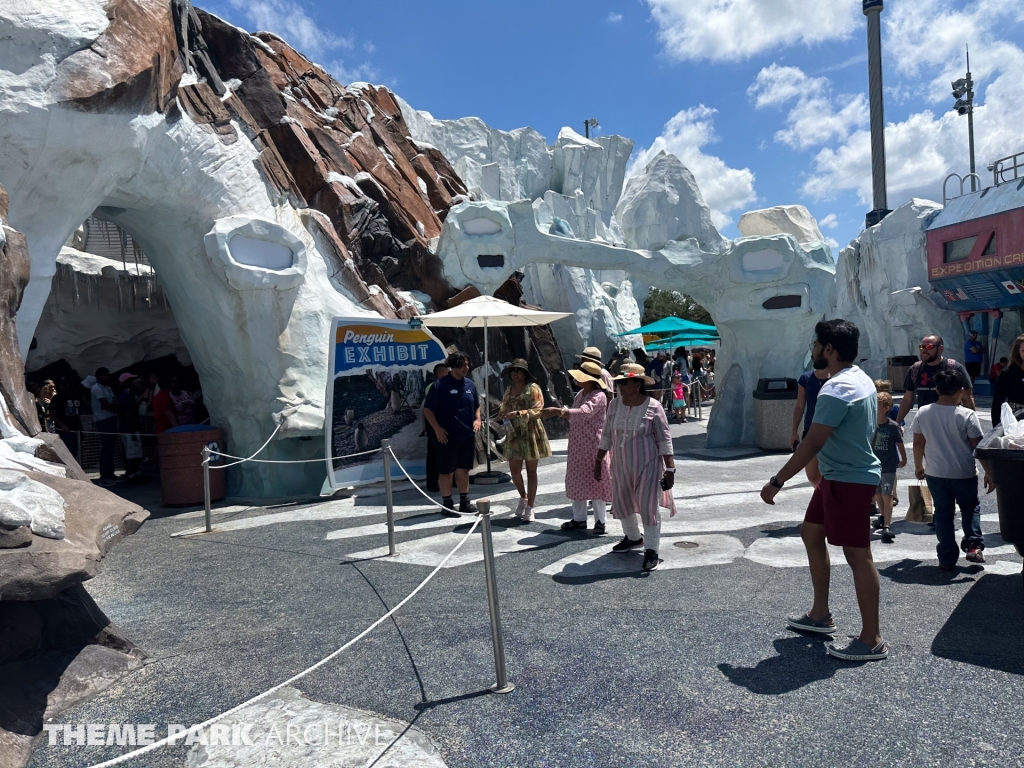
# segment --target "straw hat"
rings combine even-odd
[[[608,387],[604,382],[601,376],[602,370],[601,366],[593,361],[585,360],[581,365],[579,369],[572,369],[568,372],[575,380],[581,383],[587,381],[595,382],[601,389],[608,391]]]
[[[620,381],[634,379],[640,379],[649,385],[653,385],[656,381],[651,377],[645,375],[644,366],[634,363],[623,363],[620,367],[620,375],[613,377],[613,381]]]
[[[602,354],[600,349],[593,346],[585,348],[581,354],[574,356],[586,360],[592,360],[602,365]]]
[[[526,375],[527,382],[532,382],[534,378],[528,367],[528,363],[525,359],[517,358],[512,361],[512,363],[502,371],[502,375],[506,375],[511,377],[511,371],[515,369],[522,370]]]

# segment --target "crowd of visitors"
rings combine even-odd
[[[115,380],[108,368],[102,367],[82,380],[72,371],[60,376],[59,385],[47,378],[40,384],[28,380],[25,385],[35,397],[40,426],[45,431],[57,434],[74,457],[82,460],[82,435],[98,435],[100,476],[96,482],[107,488],[120,481],[132,484],[148,482],[148,478],[143,471],[144,449],[153,436],[180,425],[198,423],[207,417],[202,402],[201,390],[189,391],[180,387],[179,376],[166,377],[166,388],[161,388],[161,377],[154,371],[146,379],[128,371],[121,373]],[[115,474],[116,446],[121,445],[125,473],[120,479]],[[83,424],[83,417],[92,415],[92,427]]]

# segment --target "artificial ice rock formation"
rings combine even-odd
[[[484,292],[494,291],[512,273],[535,263],[552,263],[598,270],[626,270],[634,280],[688,293],[711,313],[723,341],[718,360],[718,399],[708,425],[708,448],[753,443],[753,406],[751,394],[759,377],[793,376],[803,370],[808,357],[807,342],[827,308],[836,268],[826,245],[801,246],[791,234],[739,239],[716,251],[704,251],[695,239],[671,240],[657,251],[640,251],[553,234],[540,217],[539,203],[482,201],[461,203],[450,210],[438,249],[447,278],[454,283],[470,282]]]
[[[698,246],[707,251],[721,250],[728,242],[719,233],[712,222],[710,212],[692,174],[675,155],[660,151],[642,171],[629,180],[615,210],[615,215],[624,237],[625,244],[632,249],[657,250],[672,240],[696,239]]]
[[[805,206],[799,205],[784,205],[746,212],[740,218],[737,226],[743,237],[764,236],[785,233],[792,234],[800,244],[822,243],[826,240],[821,233],[816,221]]]
[[[173,312],[152,268],[145,264],[124,264],[120,261],[65,246],[58,255],[56,272],[49,295],[35,331],[35,344],[28,352],[26,367],[30,372],[62,359],[84,376],[103,366],[115,371],[138,362],[173,355],[183,365],[191,365],[191,359],[187,348],[181,339]]]
[[[272,34],[252,36],[180,1],[126,0],[108,15],[106,0],[71,0],[40,9],[26,3],[0,6],[0,25],[18,45],[0,47],[0,180],[11,194],[11,219],[27,239],[32,268],[16,322],[24,356],[44,311],[61,249],[68,237],[93,213],[122,227],[144,248],[176,313],[177,326],[199,374],[215,425],[224,427],[235,451],[255,450],[279,425],[278,437],[268,449],[268,458],[311,458],[322,451],[321,442],[297,439],[322,434],[329,326],[334,315],[406,317],[416,312],[399,291],[421,291],[440,307],[453,294],[429,248],[453,199],[467,190],[439,151],[417,146],[409,137],[398,106],[387,89],[364,85],[343,87]],[[231,480],[234,492],[253,495],[305,492],[323,476],[323,466],[299,464],[276,472],[244,469]]]
[[[538,220],[564,236],[621,245],[624,239],[613,214],[621,194],[633,141],[616,135],[588,139],[568,128],[562,128],[553,147],[534,129],[522,128],[508,132],[490,128],[478,118],[439,121],[427,112],[417,111],[401,99],[397,99],[413,137],[421,146],[436,148],[454,165],[475,200],[503,201],[532,200],[538,207]],[[537,263],[525,272],[522,285],[526,302],[554,311],[573,312],[575,321],[552,326],[567,365],[575,361],[574,354],[594,344],[609,354],[618,346],[640,347],[640,337],[615,338],[618,333],[639,326],[645,286],[636,291],[626,274],[563,266],[556,263]]]
[[[915,198],[889,214],[878,224],[866,230],[841,251],[836,270],[836,280],[826,317],[841,317],[855,322],[861,330],[860,365],[873,377],[887,376],[887,357],[899,355],[918,355],[917,346],[923,336],[934,333],[942,336],[946,344],[946,355],[961,360],[965,332],[957,314],[943,297],[929,285],[927,278],[926,239],[925,228],[942,206],[934,202]],[[1000,335],[1003,345],[1020,333],[1020,313],[1006,313]],[[996,357],[1009,354],[1001,345]]]

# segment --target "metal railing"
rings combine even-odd
[[[1024,178],[1024,152],[1020,152],[997,160],[988,166],[988,170],[992,171],[993,175],[993,182],[995,186],[1014,181],[1020,178]]]

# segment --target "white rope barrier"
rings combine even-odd
[[[290,464],[309,463],[341,460],[361,456],[373,454],[382,451],[381,447],[368,451],[340,456],[301,460],[264,460],[260,459],[239,457],[211,450],[210,455],[239,460],[237,462],[227,465],[217,465],[211,464],[211,468],[224,468],[228,466],[233,466],[238,463],[249,462],[271,464]]]
[[[223,469],[232,466],[251,460],[266,448],[266,447],[276,435],[283,425],[284,421],[282,419],[270,436],[260,448],[249,457],[240,460],[231,464],[219,465],[217,468]],[[207,457],[204,463],[208,463],[208,455]],[[208,454],[213,454],[213,451],[208,451]]]
[[[167,745],[182,742],[191,733],[198,732],[223,719],[269,696],[287,686],[299,680],[328,663],[367,635],[398,611],[423,589],[466,542],[484,518],[478,515],[475,521],[455,546],[419,585],[405,598],[361,633],[339,648],[313,665],[262,693],[224,712],[173,736],[166,737],[154,743],[112,759],[91,766],[88,768],[107,768],[118,765]]]
[[[395,455],[393,450],[389,445],[388,451],[394,461],[405,476],[417,491],[428,501],[435,506],[443,510],[447,510],[446,507],[429,496],[426,492],[422,490],[409,474]]]

